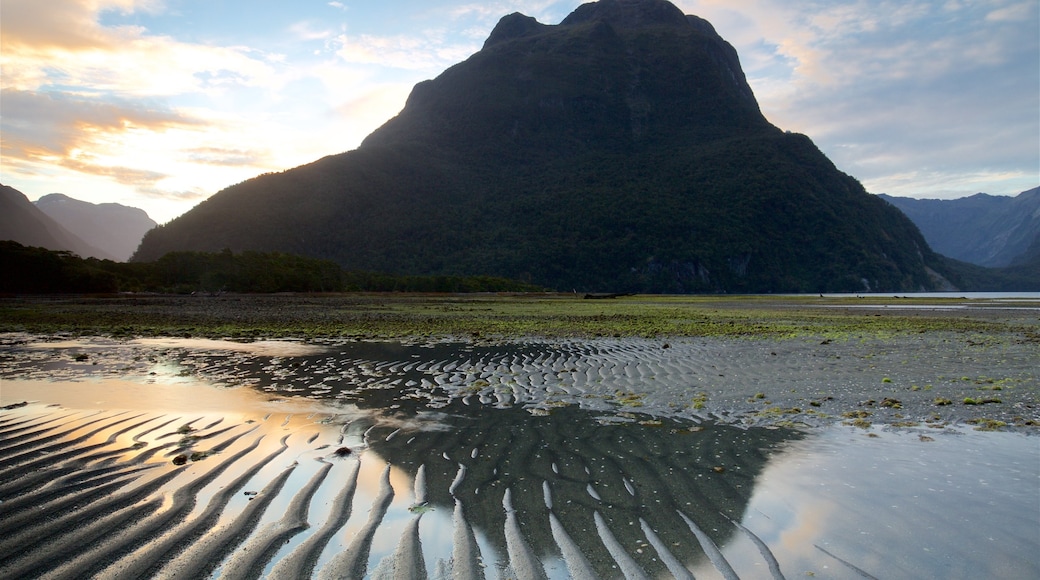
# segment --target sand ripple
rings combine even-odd
[[[355,417],[327,422],[318,417],[174,416],[159,413],[83,412],[39,405],[4,411],[0,424],[0,576],[7,578],[203,578],[365,578],[537,578],[658,577],[708,563],[725,572],[724,558],[704,549],[740,532],[729,519],[739,519],[755,476],[780,436],[764,431],[755,450],[735,451],[749,433],[737,430],[690,432],[678,424],[652,428],[600,424],[578,409],[564,409],[550,417],[533,417],[521,408],[470,413],[458,402],[449,408],[457,428],[424,430],[419,422],[399,424]],[[726,462],[726,476],[712,469]],[[714,530],[714,541],[698,530]]]
[[[423,578],[683,578],[708,572],[728,579],[749,568],[772,578],[785,577],[775,554],[784,539],[753,534],[744,524],[753,488],[774,451],[805,434],[755,426],[762,404],[754,394],[835,414],[891,385],[910,408],[909,384],[934,382],[936,390],[923,398],[929,402],[943,389],[976,388],[975,375],[989,373],[1003,385],[1002,399],[1034,401],[1036,345],[952,346],[904,337],[898,345],[846,343],[615,340],[530,342],[515,345],[358,343],[310,345],[280,343],[240,349],[209,342],[206,347],[87,339],[4,349],[0,358],[6,393],[44,391],[69,408],[36,403],[0,412],[0,578]],[[891,525],[912,530],[913,523],[860,504],[841,513],[879,529]],[[843,569],[862,572],[879,565],[833,547],[807,547]],[[727,560],[726,545],[747,545],[739,565]],[[1014,413],[1036,412],[1034,407],[1005,404]]]

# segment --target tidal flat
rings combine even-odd
[[[1028,298],[922,297],[625,297],[601,301],[566,295],[466,296],[358,295],[57,297],[0,299],[0,572],[5,577],[449,578],[880,577],[1020,578],[1040,576],[1040,415],[1040,301]]]

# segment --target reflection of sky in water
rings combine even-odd
[[[193,377],[189,369],[178,363],[171,361],[161,361],[153,364],[149,367],[145,381],[149,383],[178,384],[185,384],[197,382],[197,378]]]
[[[769,547],[786,577],[858,578],[866,574],[877,577],[1010,578],[1034,577],[1040,568],[1037,549],[1040,545],[1040,439],[1018,434],[947,430],[939,432],[880,430],[870,432],[842,426],[819,430],[807,439],[787,442],[754,478],[754,489],[740,523]],[[725,529],[705,528],[718,544],[723,554],[740,577],[769,577],[768,563],[749,534],[736,527]],[[429,554],[450,554],[450,516],[433,518],[426,515],[422,526],[428,571],[433,569]],[[411,500],[400,497],[394,499],[398,517],[388,512],[387,544],[379,548],[385,556],[393,552],[398,536],[411,515],[406,510]],[[503,570],[505,558],[483,539],[481,547],[490,578]],[[539,553],[550,577],[566,578],[566,570],[557,552]],[[413,481],[405,472],[395,472],[394,487],[409,497]],[[696,577],[714,577],[718,572],[709,561],[691,563]],[[381,559],[373,547],[372,565]],[[378,477],[378,469],[372,469],[369,477]]]
[[[163,338],[142,338],[133,340],[129,344],[140,345],[155,348],[176,348],[198,350],[244,352],[259,356],[286,357],[313,356],[326,351],[327,347],[317,345],[285,340],[262,340],[247,342],[193,338],[161,337]]]
[[[862,431],[839,428],[827,429],[804,441],[792,442],[786,452],[775,456],[758,478],[743,523],[771,547],[786,574],[799,575],[810,572],[831,577],[856,577],[856,572],[838,559],[842,559],[878,577],[1009,578],[1034,577],[1040,562],[1040,439],[1008,433],[946,433],[930,434],[879,432],[877,438],[866,437]],[[754,547],[745,541],[726,546],[724,552],[738,570]]]

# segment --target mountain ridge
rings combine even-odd
[[[127,261],[133,255],[145,233],[157,225],[144,210],[116,203],[105,203],[97,204],[75,199],[64,194],[54,193],[43,196],[34,202],[36,206],[66,229],[92,246],[97,248],[106,255],[94,255],[94,257],[123,261]]]
[[[1026,260],[1030,246],[1040,245],[1040,186],[1012,196],[998,196],[981,193],[962,198],[949,200],[896,197],[880,194],[880,197],[903,211],[919,228],[931,247],[939,253],[955,259],[986,267],[1007,267]]]
[[[784,132],[766,121],[744,76],[735,50],[704,20],[687,16],[665,0],[605,0],[580,7],[558,25],[546,25],[517,13],[503,17],[480,52],[415,87],[401,112],[367,137],[358,148],[280,173],[261,176],[221,191],[181,217],[150,231],[133,259],[147,261],[173,250],[218,251],[222,249],[290,252],[334,260],[346,268],[402,274],[476,274],[502,276],[557,289],[659,292],[734,292],[909,291],[937,288],[950,273],[907,217],[835,167],[806,136]]]
[[[27,246],[42,247],[50,250],[69,251],[83,257],[91,256],[112,259],[106,253],[72,233],[33,204],[24,193],[12,187],[0,184],[0,239],[14,241]]]

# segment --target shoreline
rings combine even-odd
[[[971,421],[980,429],[1035,429],[1040,421],[1040,297],[988,298],[949,296],[629,296],[601,301],[560,294],[452,295],[369,293],[193,296],[153,295],[0,297],[0,369],[21,343],[96,341],[81,362],[73,347],[30,375],[43,378],[104,370],[111,375],[161,351],[174,364],[206,359],[188,370],[198,381],[219,383],[243,371],[235,367],[268,356],[307,356],[307,349],[363,349],[364,344],[400,344],[406,348],[442,345],[482,353],[486,362],[468,361],[458,352],[443,355],[469,365],[468,372],[428,373],[405,378],[439,389],[440,395],[419,395],[432,400],[476,395],[548,411],[560,403],[657,416],[745,425],[779,425],[805,428],[832,423],[936,426]],[[509,374],[490,364],[526,350],[544,351],[541,360],[571,361],[547,374],[537,367],[538,355],[508,361]],[[272,344],[294,344],[296,351],[265,352]],[[394,353],[376,353],[372,364],[393,362]],[[305,386],[282,394],[294,397],[309,394]],[[336,388],[351,390],[357,386],[348,381]],[[329,389],[309,396],[328,397]]]
[[[885,337],[754,339],[721,337],[538,339],[518,341],[385,341],[265,339],[252,341],[170,338],[112,339],[0,334],[0,382],[7,381],[2,404],[17,403],[11,380],[32,380],[42,387],[54,380],[135,380],[155,383],[155,373],[173,372],[166,380],[191,380],[201,385],[246,386],[268,395],[322,404],[361,399],[374,390],[393,389],[396,398],[414,398],[436,407],[458,399],[478,406],[527,408],[533,413],[548,413],[567,404],[611,414],[621,421],[667,418],[745,426],[809,428],[840,422],[861,427],[876,424],[933,428],[966,423],[978,428],[1035,431],[1040,427],[1040,348],[1035,343],[997,340],[987,335],[943,332]],[[290,377],[285,371],[302,364],[312,369]]]
[[[773,329],[806,323],[798,334],[515,338],[462,335],[370,339],[282,334],[204,336],[0,332],[0,574],[13,577],[242,577],[421,577],[510,578],[522,573],[546,578],[615,577],[619,568],[656,577],[762,576],[767,568],[790,576],[850,569],[878,577],[995,577],[995,565],[1012,577],[1032,577],[1040,568],[1035,555],[1037,497],[1022,480],[1035,481],[1040,349],[1029,313],[982,313],[983,320],[951,321],[947,312],[895,325],[874,325],[873,315],[825,333],[801,311],[763,322]],[[685,313],[721,328],[763,319],[757,304],[744,319],[716,304]],[[488,314],[486,303],[436,301],[440,314],[455,306]],[[965,406],[964,397],[1001,401]],[[272,315],[261,307],[248,316]]]
[[[853,335],[885,337],[893,334],[947,331],[987,333],[1040,343],[1040,297],[1010,300],[961,297],[813,296],[637,295],[605,300],[586,300],[571,294],[442,294],[362,293],[354,294],[230,294],[215,296],[158,295],[53,295],[0,297],[0,331],[44,334],[100,335],[118,337],[165,336],[247,340],[268,338],[437,340],[452,336],[467,341],[512,341],[528,338],[666,337],[823,338],[839,339]]]

